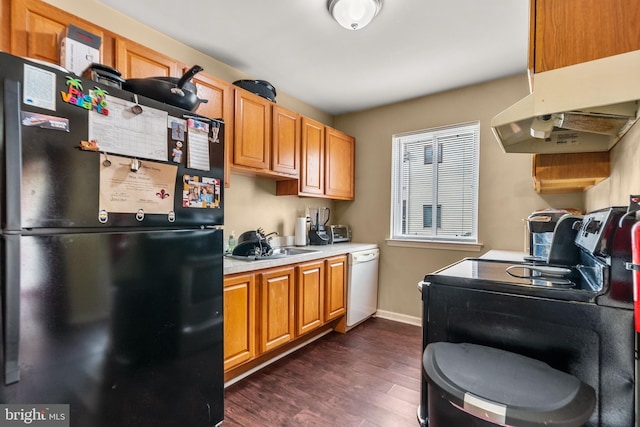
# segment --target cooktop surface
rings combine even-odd
[[[580,267],[568,267],[540,265],[530,263],[481,259],[464,259],[450,266],[425,276],[424,281],[433,284],[455,286],[466,288],[480,289],[565,300],[586,301],[594,301],[601,289],[600,285],[588,279],[589,275],[594,275],[598,273],[580,271]]]

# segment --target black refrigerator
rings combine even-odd
[[[61,426],[216,426],[223,420],[223,255],[224,123],[79,77],[54,66],[0,53],[1,205],[1,340],[2,374],[0,424],[8,417],[48,416],[62,421]]]

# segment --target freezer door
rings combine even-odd
[[[222,231],[214,229],[196,230],[113,233],[94,233],[20,236],[19,294],[2,305],[18,307],[20,321],[13,333],[19,335],[18,359],[19,381],[0,386],[0,403],[39,404],[70,404],[71,425],[82,426],[213,426],[223,419],[223,362]]]
[[[176,180],[160,192],[153,191],[133,193],[132,188],[156,188],[143,181],[153,179],[141,173],[126,175],[118,168],[118,175],[108,182],[125,184],[108,186],[100,181],[105,169],[100,166],[107,160],[115,158],[113,154],[81,149],[81,142],[89,140],[90,119],[100,115],[63,100],[71,80],[77,81],[86,93],[100,88],[100,84],[73,76],[0,52],[0,100],[0,117],[6,129],[0,135],[0,149],[4,148],[0,180],[4,180],[3,229],[14,230],[23,229],[109,227],[175,227],[209,225],[222,225],[224,221],[224,123],[213,119],[201,118],[218,130],[217,138],[212,137],[201,145],[197,154],[204,159],[208,151],[209,169],[193,169],[186,166],[190,151],[195,151],[196,143],[190,146],[189,131],[176,136],[166,122],[158,125],[155,120],[153,132],[166,133],[166,159],[158,160],[119,155],[127,160],[140,160],[140,170],[157,168],[158,165],[177,166]],[[51,79],[52,109],[25,103],[25,67],[35,67]],[[153,207],[159,198],[164,201],[173,200],[173,212],[146,214],[140,218],[137,208],[130,206],[127,212],[113,210],[101,216],[100,193],[103,187],[109,188],[108,197],[129,199],[132,206],[139,200],[142,207]],[[185,206],[185,187],[217,188],[204,185],[205,178],[219,180],[219,208],[202,208]],[[139,104],[148,109],[141,117],[153,110],[167,112],[167,122],[170,118],[187,122],[187,117],[196,117],[193,113],[139,96]],[[114,100],[132,101],[134,94],[111,87],[102,86]],[[177,163],[170,154],[177,141],[176,137],[184,140],[183,154]],[[68,120],[68,127],[42,125],[40,121],[47,117],[56,120]],[[114,161],[109,171],[117,169]]]

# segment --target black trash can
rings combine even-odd
[[[543,362],[517,354],[489,347],[466,343],[437,342],[428,345],[423,355],[423,371],[428,384],[428,411],[429,427],[450,427],[454,426],[479,427],[501,425],[522,427],[537,426],[557,427],[579,427],[588,421],[596,405],[595,390],[574,376],[552,368]]]

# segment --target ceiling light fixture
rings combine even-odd
[[[382,0],[329,0],[328,5],[328,9],[333,18],[344,28],[352,30],[358,30],[368,25],[379,12],[382,6]]]

